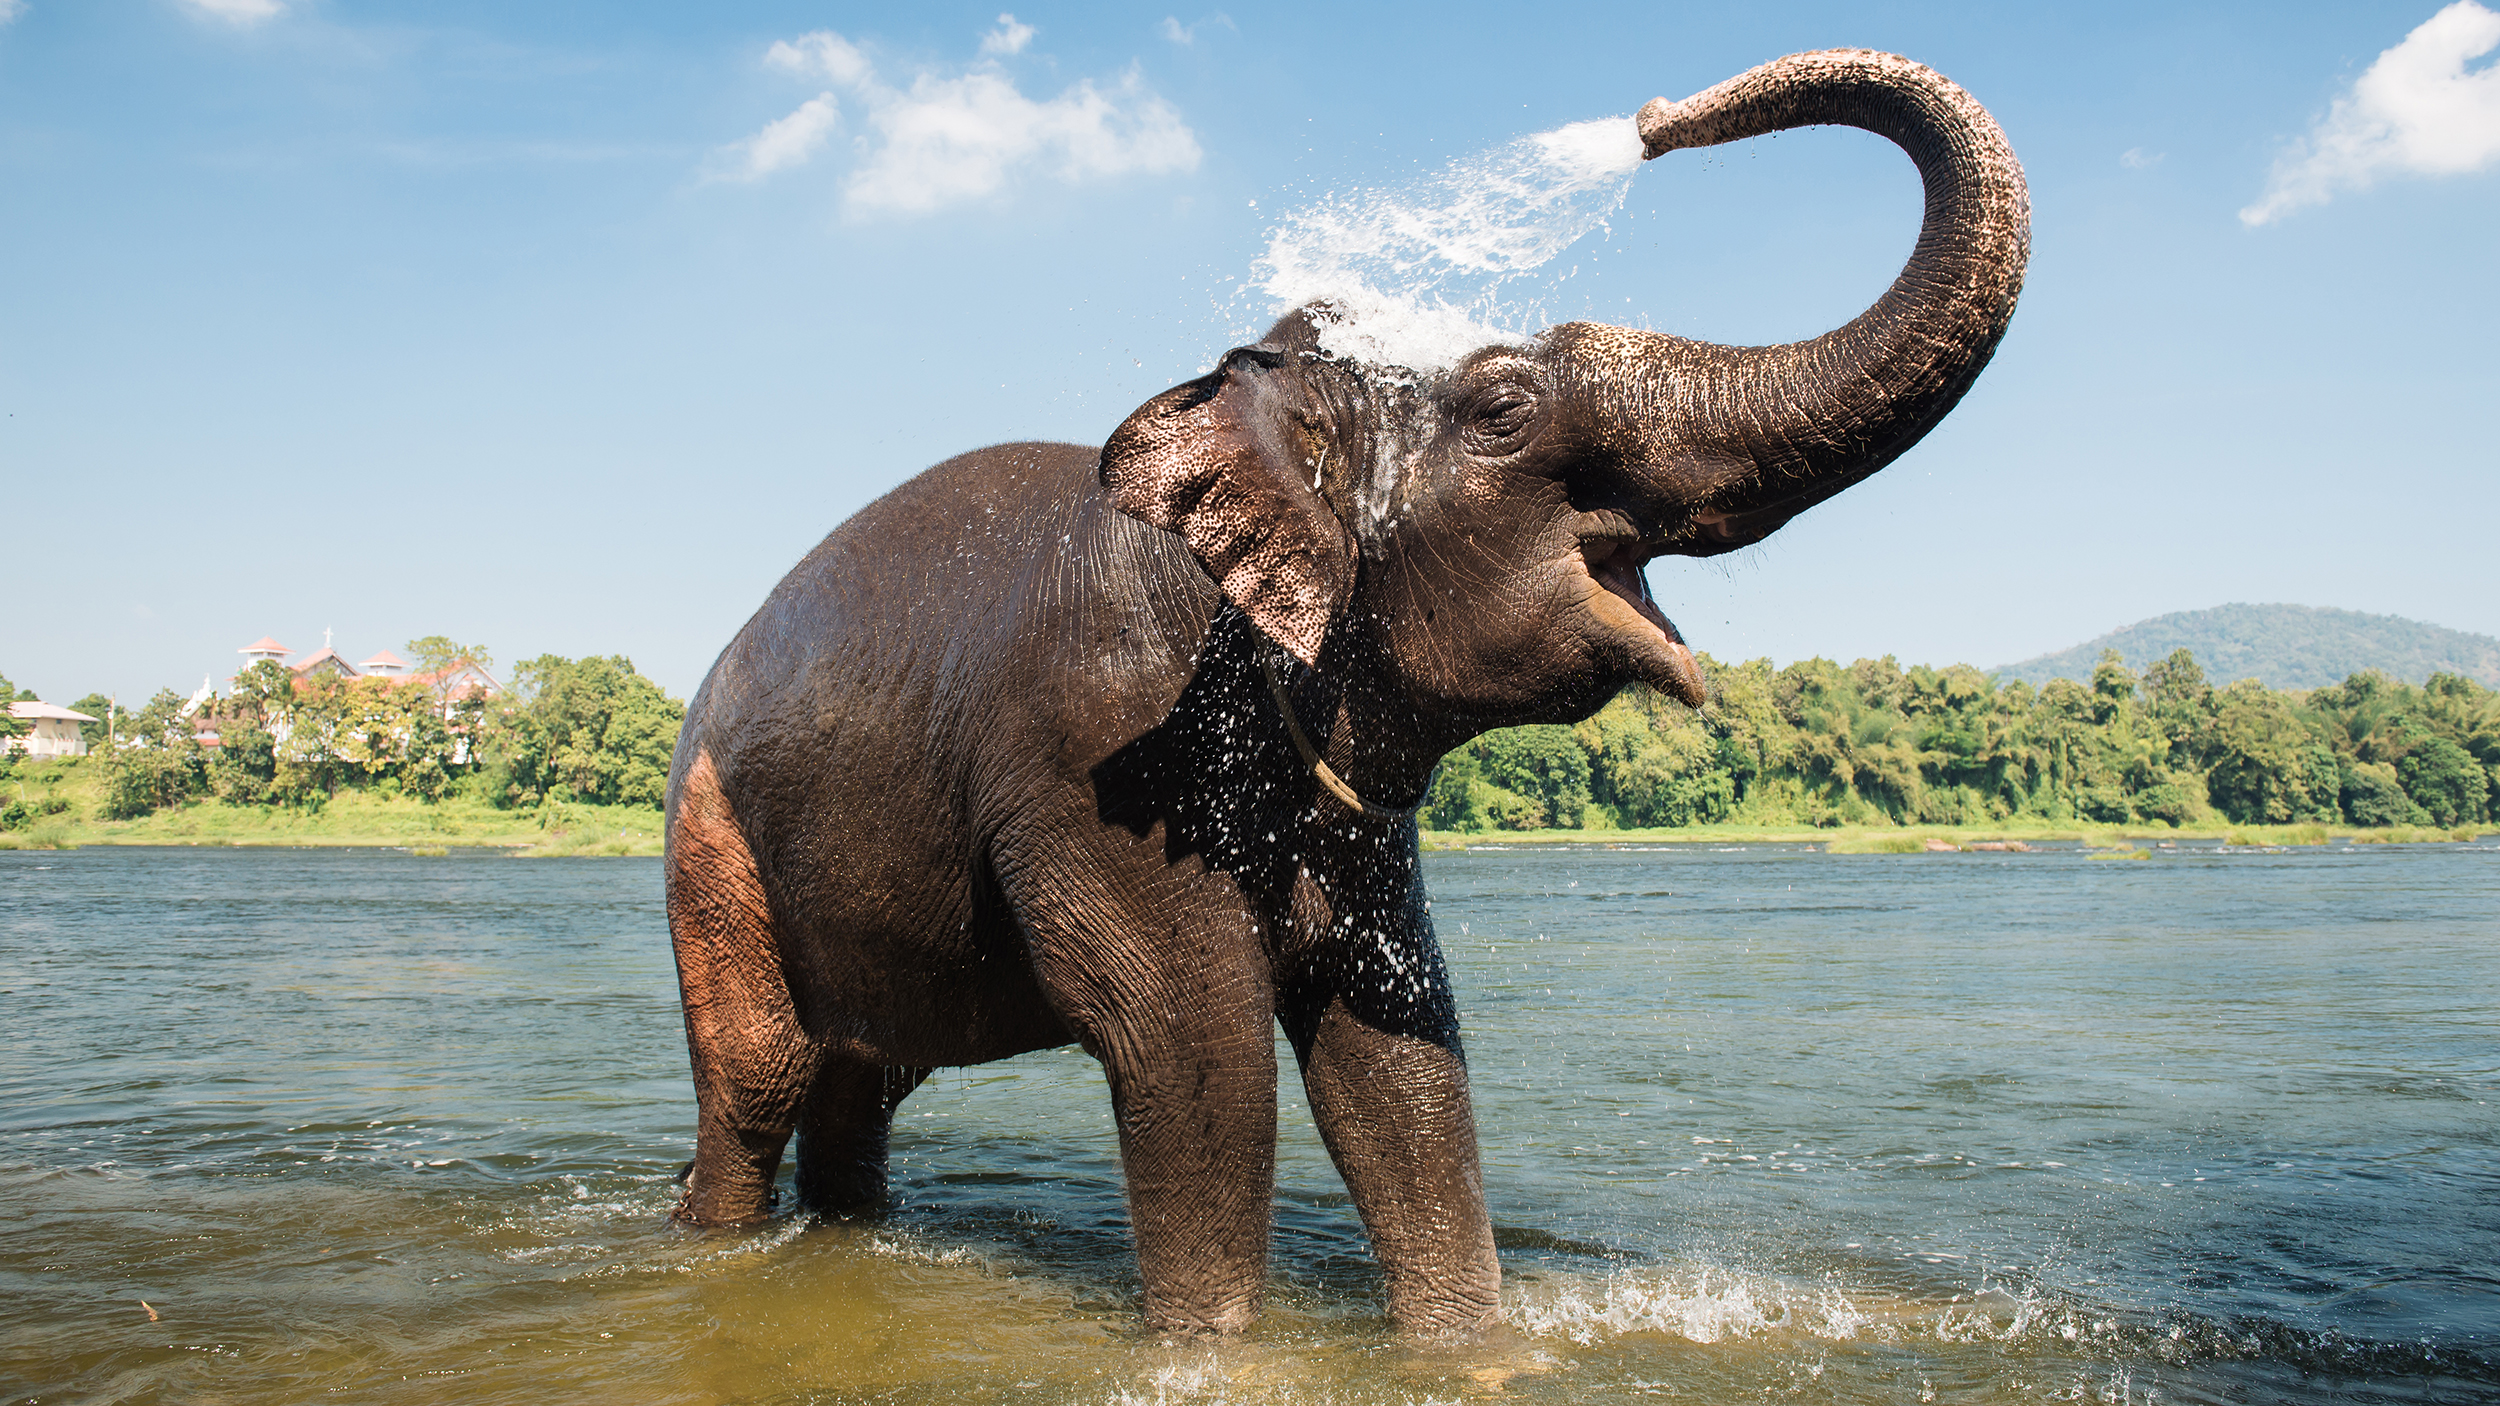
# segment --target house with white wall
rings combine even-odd
[[[25,700],[9,703],[10,715],[29,726],[26,733],[6,740],[10,749],[35,757],[84,756],[88,749],[79,724],[97,721],[93,717],[76,711],[37,701]]]

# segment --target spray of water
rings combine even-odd
[[[1340,357],[1428,372],[1444,369],[1477,347],[1524,338],[1541,315],[1541,307],[1514,287],[1607,220],[1622,204],[1641,159],[1641,144],[1631,117],[1617,117],[1577,123],[1511,141],[1411,182],[1327,196],[1286,215],[1253,268],[1254,287],[1274,302],[1274,313],[1320,299],[1331,305],[1321,345]]]

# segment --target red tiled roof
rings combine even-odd
[[[387,650],[383,650],[361,663],[360,668],[407,668],[406,662]]]
[[[405,676],[402,682],[429,687],[437,687],[463,673],[473,672],[483,683],[472,681],[453,685],[449,690],[449,697],[464,698],[503,692],[502,686],[471,660],[465,657],[439,670]]]
[[[269,653],[284,655],[294,653],[291,649],[279,643],[271,636],[264,636],[259,640],[236,651],[244,654]]]
[[[308,676],[313,670],[326,663],[334,663],[342,674],[351,678],[358,677],[360,672],[332,649],[325,647],[302,661],[289,666],[291,672],[300,677]]]

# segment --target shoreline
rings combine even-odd
[[[1624,830],[1558,830],[1420,833],[1421,852],[1442,854],[1571,846],[1790,845],[1837,855],[2031,851],[2035,846],[2077,847],[2109,854],[2148,854],[2157,846],[2184,842],[2234,848],[2286,848],[2468,842],[2500,832],[2494,826],[2438,827],[2206,826],[2175,829],[2139,827],[1773,827],[1722,825]],[[659,813],[637,810],[623,817],[573,818],[570,824],[540,828],[533,813],[496,813],[503,824],[475,825],[465,816],[439,827],[323,823],[326,817],[294,818],[253,826],[203,825],[182,815],[159,815],[137,822],[91,822],[0,834],[0,851],[59,851],[90,847],[189,849],[384,849],[437,858],[455,851],[501,851],[513,858],[598,857],[655,857],[665,853]]]
[[[2133,825],[2048,825],[1773,827],[1732,824],[1648,829],[1422,832],[1426,852],[1461,852],[1475,848],[1575,844],[1622,845],[1725,843],[1814,845],[1832,853],[1911,853],[2073,843],[2085,848],[2117,851],[2143,848],[2142,842],[2218,842],[2226,846],[2311,847],[2342,841],[2349,844],[2418,843],[2462,843],[2500,832],[2500,826],[2473,825],[2450,828],[2428,826],[2364,827],[2322,824],[2153,826]]]
[[[658,855],[663,849],[661,811],[643,807],[565,803],[507,810],[477,799],[453,797],[430,803],[411,797],[344,789],[315,810],[230,805],[212,798],[197,798],[132,821],[97,820],[96,776],[84,767],[55,773],[21,770],[11,786],[23,785],[29,800],[70,800],[70,814],[40,817],[21,830],[0,831],[0,850],[55,850],[93,845],[222,848],[392,848],[432,852],[450,849],[506,849],[521,857]]]
[[[452,797],[430,803],[408,796],[345,789],[314,811],[237,805],[201,797],[129,822],[95,819],[97,778],[87,767],[22,769],[11,783],[33,801],[69,801],[69,813],[40,817],[21,830],[0,831],[0,850],[56,850],[93,845],[220,848],[388,848],[431,854],[457,849],[503,849],[517,857],[652,856],[664,853],[663,812],[645,807],[561,803],[506,810],[476,798]],[[1805,844],[1835,854],[1935,852],[2052,843],[2116,852],[2141,849],[2145,842],[2218,841],[2226,845],[2290,847],[2348,844],[2458,842],[2500,832],[2500,825],[2363,827],[2337,824],[2233,825],[2219,820],[2182,826],[2017,819],[1982,825],[1769,825],[1734,822],[1683,827],[1453,831],[1420,830],[1423,851],[1449,853],[1490,846],[1721,844]]]

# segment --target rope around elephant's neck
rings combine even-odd
[[[1376,819],[1401,820],[1411,816],[1417,807],[1391,809],[1378,806],[1366,801],[1338,775],[1314,746],[1300,725],[1270,651],[1261,648],[1258,653],[1262,670],[1290,737],[1303,760],[1323,786],[1341,801],[1367,817]]]

